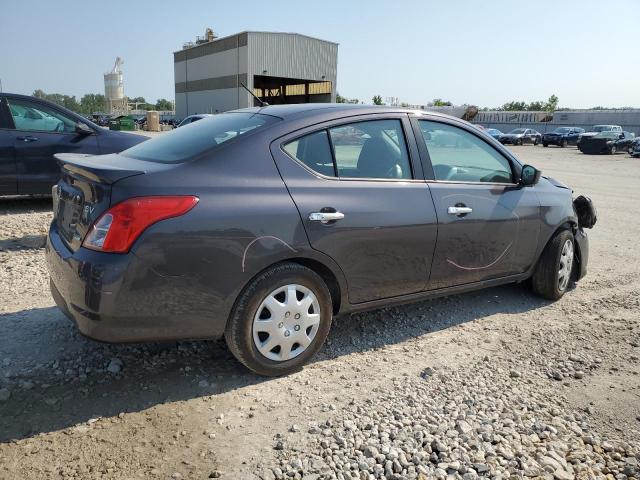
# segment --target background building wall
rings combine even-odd
[[[246,33],[241,33],[174,53],[174,68],[176,107],[176,118],[182,118],[197,113],[214,113],[249,106],[248,102],[244,95],[245,91],[239,83],[247,83],[247,61],[248,53]]]
[[[244,32],[183,50],[174,52],[174,65],[176,117],[181,118],[197,113],[215,113],[253,105],[253,98],[239,83],[244,83],[249,89],[253,88],[253,75],[259,75],[316,81],[331,81],[331,95],[317,95],[315,101],[336,101],[337,59],[338,44],[293,33]]]
[[[491,111],[479,112],[472,122],[490,128],[496,128],[506,133],[515,128],[533,128],[542,133],[552,131],[561,126],[571,126],[580,127],[588,131],[595,125],[619,125],[624,130],[640,135],[640,109],[628,109],[624,110],[578,110],[558,111],[554,112],[552,120],[548,122],[535,121],[542,117],[549,115],[544,112],[525,112]]]
[[[337,64],[338,44],[294,33],[252,32],[248,32],[248,44],[249,48],[248,71],[251,75],[249,80],[253,89],[253,75],[261,75],[319,81],[332,81],[331,101],[335,102],[336,96]]]

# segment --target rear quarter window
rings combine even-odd
[[[139,144],[122,152],[122,155],[133,158],[160,163],[180,163],[212,149],[230,140],[268,126],[280,120],[275,117],[254,113],[225,113],[199,120]]]

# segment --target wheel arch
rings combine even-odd
[[[562,231],[567,230],[571,231],[575,239],[579,227],[577,221],[571,218],[568,218],[553,230],[544,243],[537,254],[536,260],[533,264],[530,273],[533,274],[541,258],[543,253],[552,239]],[[579,266],[582,262],[583,254],[580,243],[574,240],[575,251],[574,266],[576,262]],[[574,269],[574,273],[578,270]]]
[[[291,256],[289,257],[282,257],[267,264],[252,273],[238,290],[235,295],[229,311],[229,315],[225,322],[227,325],[237,305],[238,301],[247,288],[251,285],[254,280],[268,270],[283,264],[290,263],[294,263],[308,268],[321,277],[328,289],[331,297],[332,306],[334,315],[337,315],[343,308],[342,302],[348,298],[346,282],[342,273],[336,265],[329,266],[327,262],[322,261],[321,259],[309,256]]]

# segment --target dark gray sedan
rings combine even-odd
[[[536,145],[542,141],[542,135],[534,129],[522,128],[516,128],[509,132],[501,135],[498,138],[501,143],[506,144],[518,145],[529,144]]]
[[[323,344],[334,316],[530,279],[534,292],[554,301],[587,272],[588,242],[584,229],[595,223],[595,211],[587,198],[573,204],[571,189],[530,166],[524,165],[496,140],[464,121],[442,115],[391,108],[321,104],[273,106],[234,111],[201,120],[116,154],[103,156],[58,154],[64,176],[54,189],[54,214],[46,249],[52,292],[56,302],[86,336],[112,342],[225,337],[231,351],[249,368],[263,375],[283,375],[305,364]]]

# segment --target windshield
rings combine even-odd
[[[594,125],[593,131],[596,132],[610,131],[612,130],[611,126],[605,125],[596,125],[595,127]]]
[[[523,134],[525,133],[525,129],[519,128],[517,129],[515,129],[509,132],[509,134]]]
[[[569,133],[571,132],[571,128],[566,127],[562,127],[560,128],[556,128],[558,129],[554,130],[554,133],[563,134]]]
[[[593,137],[595,138],[599,138],[618,139],[620,135],[620,133],[619,132],[607,131],[602,131]]]
[[[253,113],[227,113],[204,118],[199,121],[184,126],[137,145],[124,151],[122,155],[133,158],[162,163],[179,163],[213,148],[235,137],[278,121],[276,117]]]
[[[486,132],[492,135],[497,135],[502,133],[499,130],[495,129],[487,129]]]

